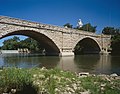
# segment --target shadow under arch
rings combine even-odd
[[[83,37],[85,38],[81,38],[78,42],[74,48],[74,51],[75,55],[84,54],[96,54],[100,53],[101,49],[101,48],[96,40],[90,37]]]
[[[30,30],[19,30],[15,31],[8,33],[0,38],[0,39],[13,35],[22,35],[27,36],[34,39],[40,43],[43,48],[45,48],[45,51],[46,55],[59,55],[60,51],[58,47],[53,41],[52,39],[51,39],[47,36],[46,35],[36,31]]]

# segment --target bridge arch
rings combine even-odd
[[[58,46],[56,44],[52,38],[51,40],[51,37],[44,33],[40,32],[36,30],[23,29],[19,29],[19,30],[8,31],[2,34],[2,36],[0,38],[1,39],[8,36],[15,35],[22,35],[30,37],[34,39],[39,42],[42,46],[44,49],[45,47],[46,55],[59,55],[60,54],[60,50]]]
[[[39,23],[24,20],[8,17],[4,16],[0,16],[0,38],[2,38],[6,36],[18,34],[21,35],[25,35],[33,38],[40,42],[45,46],[46,46],[48,54],[49,53],[53,53],[53,52],[58,54],[58,52],[60,56],[72,56],[74,55],[73,50],[77,44],[81,42],[83,43],[87,41],[87,40],[93,43],[98,48],[101,53],[109,53],[108,51],[110,43],[111,37],[112,36],[104,35],[98,35],[94,33],[87,32],[81,31],[74,29],[65,28],[56,26],[50,25]],[[25,33],[26,32],[28,33]]]
[[[100,53],[101,50],[102,50],[102,47],[100,45],[99,42],[94,38],[89,36],[85,36],[80,38],[80,39],[79,39],[75,42],[75,44],[74,44],[74,52],[75,54],[78,54],[78,53],[76,53],[77,50],[80,50],[78,51],[79,52],[83,53],[83,54],[89,54],[92,53],[93,54],[93,53]],[[78,46],[78,45],[80,45]],[[78,47],[77,46],[78,46]],[[79,47],[80,46],[80,47]],[[79,53],[80,54],[80,53]]]

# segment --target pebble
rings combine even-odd
[[[87,72],[82,72],[78,74],[80,75],[78,76],[87,75],[88,77],[89,73]]]
[[[114,73],[109,76],[113,77],[115,77],[119,76],[115,73]]]
[[[88,91],[82,92],[79,93],[81,94],[91,94],[89,90]]]
[[[76,84],[72,84],[72,85],[75,91],[77,89],[77,85]]]
[[[16,93],[17,90],[15,89],[11,89],[11,93]]]
[[[101,87],[105,87],[107,85],[105,84],[101,84]]]

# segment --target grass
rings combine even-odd
[[[83,87],[87,90],[90,90],[92,94],[120,94],[120,79],[116,80],[118,79],[113,79],[113,77],[111,81],[108,81],[102,78],[106,77],[104,76],[99,77],[101,76],[94,76],[96,77],[91,76],[87,76],[89,77],[85,77],[84,79],[81,79],[82,83],[81,83]],[[110,79],[110,76],[109,77]]]
[[[26,87],[32,88],[33,87],[32,85],[32,81],[31,77],[32,79],[32,74],[30,74],[30,71],[25,69],[11,68],[6,68],[0,71],[0,93],[4,92],[7,93],[11,92],[11,90],[15,89],[15,91],[20,92],[25,91],[23,90],[28,88]],[[22,93],[20,94],[24,94],[26,93]]]
[[[12,92],[15,91],[15,93],[14,94],[69,94],[67,93],[75,94],[79,94],[82,92],[88,92],[91,94],[120,94],[120,81],[119,79],[115,79],[108,77],[111,81],[106,80],[105,77],[106,76],[94,76],[90,75],[86,77],[80,77],[74,73],[68,72],[69,71],[64,71],[57,69],[53,69],[39,68],[26,69],[12,68],[5,68],[1,70],[0,71],[0,94],[5,93],[9,93],[13,94]]]

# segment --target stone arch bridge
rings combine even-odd
[[[0,16],[0,39],[1,39],[8,36],[13,35],[23,35],[28,36],[36,40],[40,43],[42,44],[42,45],[45,49],[46,50],[46,54],[51,55],[69,56],[75,55],[74,54],[74,49],[77,44],[80,43],[84,49],[84,52],[93,53],[107,53],[108,50],[110,46],[110,38],[112,37],[105,35],[96,35],[95,33],[85,32],[87,31],[82,31],[74,29],[67,28],[50,25],[33,22],[28,21],[14,18],[4,16]]]

